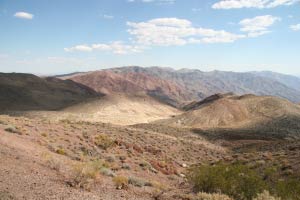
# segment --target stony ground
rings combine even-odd
[[[172,130],[173,135],[165,131],[159,132],[143,126],[139,127],[127,127],[98,123],[74,123],[67,121],[55,122],[17,117],[0,116],[0,157],[1,161],[0,170],[0,191],[2,196],[18,199],[152,199],[157,195],[164,193],[165,197],[175,193],[179,186],[186,187],[185,173],[188,166],[200,162],[221,160],[227,153],[225,149],[209,142],[187,130],[183,132]],[[96,160],[102,163],[101,173],[88,182],[81,185],[76,185],[74,175],[77,165],[94,162]],[[125,188],[117,188],[113,177],[125,177],[132,182]]]
[[[243,139],[228,140],[220,138],[211,140],[205,135],[186,128],[178,128],[155,124],[141,124],[129,126],[120,126],[102,123],[72,122],[67,120],[57,121],[49,121],[42,119],[31,119],[23,117],[12,117],[0,115],[0,199],[100,199],[104,200],[117,199],[183,199],[182,194],[192,194],[191,187],[188,183],[186,177],[187,169],[194,164],[205,163],[214,163],[220,160],[230,161],[239,160],[244,162],[263,165],[276,163],[282,166],[281,172],[283,175],[298,172],[300,168],[300,142],[283,140]]]

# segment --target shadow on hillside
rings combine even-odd
[[[91,99],[103,97],[105,94],[99,93],[88,87],[79,83],[69,80],[62,80],[52,77],[43,78],[30,74],[8,73],[10,74],[0,73],[0,114],[5,114],[17,112],[32,111],[55,111],[60,110],[73,105],[87,101]]]
[[[192,132],[196,133],[204,137],[209,140],[213,141],[220,140],[230,141],[245,140],[271,140],[294,139],[300,139],[300,116],[284,116],[282,117],[246,127],[242,128],[229,128],[227,129],[223,128],[205,129],[207,130],[201,129],[192,129]]]

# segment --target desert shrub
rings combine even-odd
[[[101,174],[106,176],[115,177],[115,174],[112,170],[105,167],[102,167],[100,170],[100,172]]]
[[[233,199],[226,195],[217,193],[210,194],[201,192],[197,194],[196,200],[233,200]]]
[[[284,200],[300,200],[300,178],[291,177],[289,178],[284,179],[286,180],[279,180],[276,186],[276,194]]]
[[[151,183],[147,181],[140,178],[134,177],[130,177],[128,181],[129,181],[129,185],[130,184],[137,187],[150,186],[151,186]]]
[[[111,147],[115,144],[115,141],[108,136],[103,134],[99,134],[101,135],[97,135],[94,139],[94,143],[99,147],[105,150]]]
[[[62,155],[66,155],[66,153],[64,149],[62,148],[60,148],[56,150],[56,153]]]
[[[92,161],[85,163],[80,163],[74,166],[73,171],[71,183],[72,186],[83,188],[89,190],[92,184],[98,179],[100,170],[102,167],[102,162],[98,160],[94,161]]]
[[[52,157],[49,153],[44,153],[43,152],[42,157],[45,162],[47,166],[54,170],[59,171],[60,171],[60,170],[62,166],[63,165],[61,161]]]
[[[22,135],[22,133],[19,129],[18,131],[18,128],[14,126],[10,126],[6,128],[5,127],[5,131],[12,133],[16,133],[17,134]]]
[[[127,177],[123,176],[117,176],[113,178],[113,181],[117,189],[124,189],[128,188],[129,181]]]
[[[272,196],[269,192],[265,190],[263,193],[258,194],[256,198],[252,199],[255,200],[281,200],[281,198],[276,197]]]
[[[262,179],[256,171],[244,165],[238,163],[232,164],[219,163],[213,166],[205,165],[194,167],[190,169],[188,175],[189,182],[193,185],[195,192],[216,193],[220,192],[236,199],[246,200],[250,200],[255,197],[259,193],[263,192],[266,187]]]
[[[49,136],[45,133],[42,133],[41,136],[45,137]]]
[[[16,198],[8,192],[4,191],[0,191],[0,199],[3,200],[15,200]]]

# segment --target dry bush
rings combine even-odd
[[[111,139],[109,136],[102,134],[98,135],[94,138],[94,143],[99,147],[105,150],[113,146],[114,146],[115,142],[115,140]]]
[[[12,133],[13,133],[17,134],[22,135],[22,133],[17,127],[10,125],[12,126],[7,126],[9,127],[5,128],[5,131]]]
[[[88,190],[90,190],[92,185],[96,183],[99,179],[100,175],[100,170],[103,166],[101,161],[97,160],[95,161],[88,162],[86,163],[81,163],[74,165],[73,172],[70,183],[71,186],[82,188]]]
[[[47,166],[54,170],[59,171],[61,170],[59,169],[61,169],[63,165],[61,161],[58,159],[53,158],[49,153],[43,153],[42,156],[43,160],[45,161]]]
[[[197,200],[234,200],[228,196],[223,194],[214,193],[212,194],[204,193],[200,192],[202,193],[198,193],[196,199]],[[265,200],[267,200],[266,198]]]
[[[129,184],[129,181],[127,177],[123,176],[117,176],[113,178],[113,181],[117,189],[127,189]]]
[[[0,191],[0,200],[15,200],[17,199],[8,192],[4,191]]]
[[[270,194],[268,191],[264,191],[264,192],[260,194],[259,193],[257,197],[252,200],[281,200],[281,198],[275,197],[271,195]]]
[[[66,155],[66,153],[64,149],[62,148],[60,148],[56,150],[56,153],[62,155]]]

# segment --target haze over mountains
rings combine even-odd
[[[97,91],[108,94],[114,92],[136,93],[143,92],[164,102],[177,107],[189,101],[200,100],[216,93],[226,93],[231,92],[242,95],[243,94],[270,95],[288,99],[294,102],[300,102],[300,92],[297,86],[300,81],[297,77],[275,73],[267,72],[255,72],[243,73],[216,71],[208,72],[203,72],[199,70],[187,69],[175,70],[171,68],[149,67],[150,68],[134,67],[124,67],[122,68],[115,68],[92,72],[74,74],[69,76],[59,77],[63,79],[70,79],[74,81],[85,85],[92,88]]]

